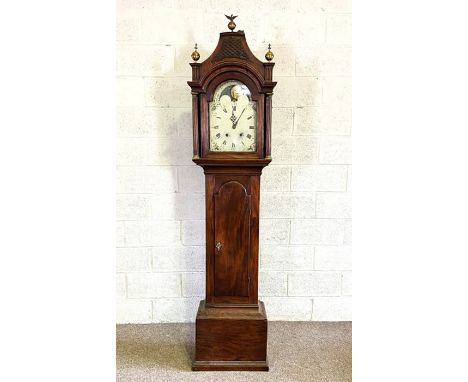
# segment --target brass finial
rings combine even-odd
[[[192,52],[191,56],[192,58],[195,62],[199,60],[200,56],[200,55],[197,50],[197,43],[195,43],[195,45],[194,49],[196,49]]]
[[[233,20],[238,16],[234,16],[232,13],[231,16],[225,15],[228,20],[229,18],[230,22],[228,24],[228,28],[233,32],[234,28],[235,30],[236,25],[234,21]]]
[[[272,51],[271,50],[271,44],[268,45],[268,50],[266,54],[265,55],[266,60],[271,61],[274,57],[274,55]]]

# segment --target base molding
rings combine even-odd
[[[268,361],[266,360],[264,361],[194,361],[192,365],[192,370],[195,371],[269,371]]]
[[[268,371],[267,350],[267,318],[263,302],[259,301],[258,307],[211,307],[206,305],[202,299],[197,314],[196,323],[195,356],[192,366],[193,371],[220,371],[224,370],[241,371]]]

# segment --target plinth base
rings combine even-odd
[[[259,301],[259,308],[243,307],[205,307],[205,300],[201,300],[197,314],[196,327],[195,358],[191,369],[195,371],[246,370],[253,371],[268,371],[267,352],[267,318],[263,302]]]
[[[192,368],[193,371],[269,371],[268,361],[194,361]]]

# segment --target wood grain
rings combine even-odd
[[[196,322],[196,346],[195,357],[192,368],[194,370],[268,370],[267,355],[267,318],[262,301],[257,308],[211,308],[205,306],[205,302],[201,300]]]
[[[215,245],[219,244],[219,250],[215,248],[215,263],[214,267],[215,287],[215,293],[216,297],[236,296],[245,297],[249,297],[249,278],[250,234],[250,196],[243,184],[234,180],[230,180],[222,184],[218,191],[214,196],[215,214]]]
[[[211,56],[201,63],[192,63],[192,81],[188,82],[192,92],[193,161],[204,169],[205,180],[206,236],[206,297],[200,304],[196,321],[196,354],[192,370],[268,370],[267,355],[267,319],[263,303],[258,300],[259,211],[260,199],[260,178],[263,168],[271,162],[271,131],[272,95],[276,82],[271,81],[274,63],[264,63],[256,58],[249,48],[243,32],[221,32],[218,44]],[[208,108],[218,85],[227,80],[239,80],[250,88],[252,100],[257,101],[256,152],[210,152],[209,147]],[[215,249],[218,242],[221,246],[220,250]]]

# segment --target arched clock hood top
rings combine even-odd
[[[192,92],[201,93],[206,92],[207,85],[216,77],[221,74],[228,71],[238,71],[246,74],[254,80],[257,84],[261,93],[271,93],[277,82],[272,82],[272,69],[275,63],[269,62],[263,62],[254,55],[248,46],[245,35],[242,30],[237,32],[226,32],[220,33],[220,37],[217,46],[211,55],[204,61],[200,63],[189,63],[192,67],[192,81],[188,81],[188,85],[192,88]]]

